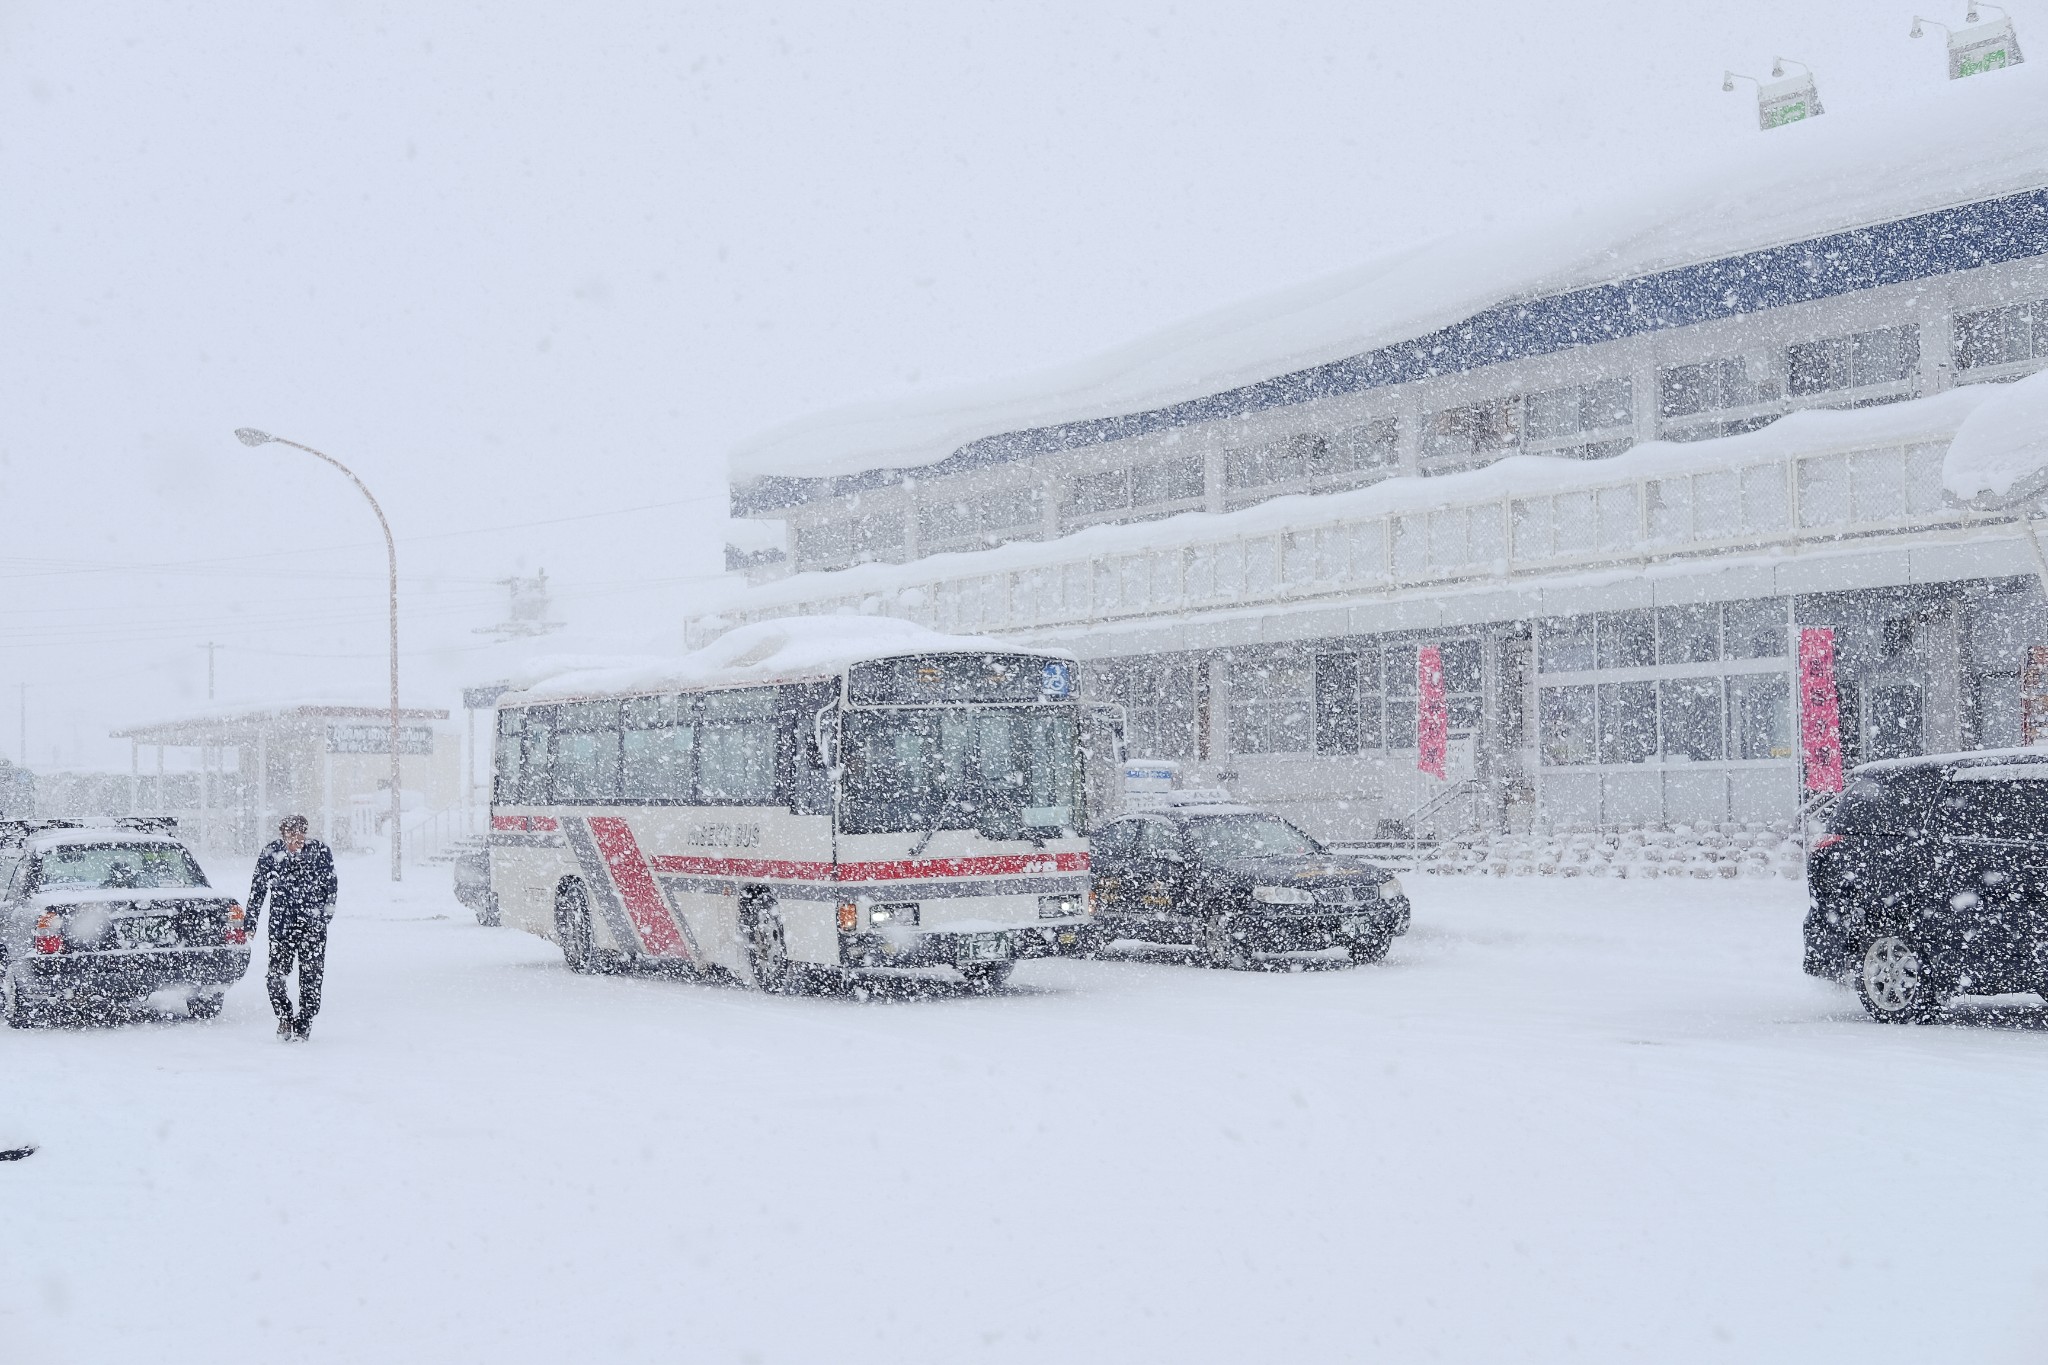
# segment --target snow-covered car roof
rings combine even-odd
[[[629,666],[574,668],[533,682],[500,698],[500,705],[695,688],[754,685],[811,680],[833,676],[856,662],[915,654],[954,653],[995,653],[1076,663],[1076,656],[1066,650],[1029,647],[988,637],[946,634],[899,618],[872,616],[794,616],[737,627],[697,650],[672,660],[650,660]]]
[[[2048,745],[2010,748],[1979,750],[1871,761],[1852,768],[1848,775],[1891,772],[1915,769],[1966,769],[1990,767],[2017,768],[2048,764]],[[2044,766],[2043,776],[2048,778],[2048,766]]]
[[[185,848],[184,842],[171,835],[110,827],[82,827],[39,831],[28,834],[23,846],[35,849],[41,849],[74,845],[128,845]]]

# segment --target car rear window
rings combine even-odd
[[[171,845],[106,844],[61,846],[39,853],[34,864],[30,889],[61,888],[107,889],[140,889],[204,887],[209,885],[197,864],[182,847]]]
[[[1847,835],[1899,835],[1932,834],[1941,818],[1936,808],[1935,773],[1910,769],[1901,771],[1857,774],[1850,779],[1835,807],[1829,823],[1830,831]]]
[[[2048,779],[2048,765],[2041,765],[2037,772],[2014,773],[2015,765],[2007,765],[1995,770],[1963,768],[1950,773],[1939,798],[1947,833],[1955,836],[2038,842],[2048,841]]]

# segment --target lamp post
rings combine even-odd
[[[234,433],[244,444],[253,447],[273,442],[299,449],[333,466],[349,478],[368,501],[377,518],[386,543],[389,568],[389,729],[391,825],[391,879],[395,882],[402,880],[402,832],[398,626],[398,584],[395,542],[381,506],[359,476],[337,459],[309,446],[251,428],[240,428]]]

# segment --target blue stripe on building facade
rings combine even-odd
[[[893,485],[907,472],[927,478],[1124,439],[1172,427],[1241,416],[1317,400],[1480,369],[1486,366],[2048,254],[2048,188],[1980,202],[1543,298],[1501,304],[1428,335],[1222,392],[1138,413],[996,435],[970,442],[939,462],[910,471],[883,468],[835,478],[761,477],[733,490],[732,509],[735,515],[759,515],[824,497]]]

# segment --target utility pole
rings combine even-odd
[[[213,642],[208,642],[197,647],[204,649],[208,656],[208,685],[207,698],[210,703],[215,699],[215,653],[221,646]]]

